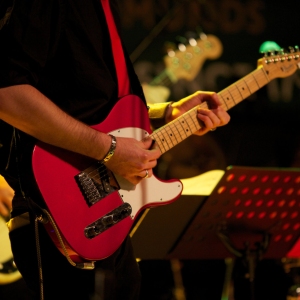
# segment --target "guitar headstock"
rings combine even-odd
[[[282,78],[287,77],[291,75],[297,71],[300,67],[300,55],[298,46],[293,47],[289,47],[288,51],[283,50],[275,51],[270,51],[265,53],[264,57],[258,60],[258,68],[263,67],[266,72],[270,80],[277,78]]]
[[[189,45],[180,44],[177,50],[170,49],[164,59],[165,64],[167,70],[171,73],[169,77],[175,77],[174,80],[175,81],[181,78],[188,80],[194,79],[197,75],[206,59],[215,59],[219,57],[222,53],[223,49],[222,44],[216,36],[212,35],[208,35],[202,34],[198,40],[193,38],[189,39]]]

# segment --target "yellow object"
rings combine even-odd
[[[1,243],[0,252],[0,285],[8,284],[13,282],[21,278],[22,277],[17,268],[12,265],[13,269],[10,269],[10,272],[6,272],[5,267],[5,263],[9,262],[13,259],[13,255],[12,255],[10,242],[8,234],[8,229],[4,220],[1,216],[0,218],[0,245]]]

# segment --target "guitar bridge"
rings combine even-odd
[[[102,199],[106,197],[110,194],[119,189],[119,186],[112,172],[108,169],[101,163],[97,162],[96,164],[86,169],[75,176],[75,179],[89,207],[95,204]]]
[[[89,225],[85,228],[84,233],[87,238],[92,239],[94,238],[98,235],[121,221],[125,218],[131,215],[132,209],[129,203],[125,203],[120,206],[97,220]]]

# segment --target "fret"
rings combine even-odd
[[[227,111],[228,110],[248,97],[259,89],[264,86],[270,81],[266,75],[266,73],[261,69],[257,69],[251,73],[225,89],[218,93],[226,107]]]
[[[265,71],[263,70],[265,69],[259,69],[256,73],[255,79],[257,82],[257,86],[259,86],[259,88],[257,88],[257,90],[262,87],[266,85],[270,80],[267,75]]]
[[[164,126],[160,132],[160,139],[163,144],[164,144],[164,148],[166,151],[172,148],[172,147],[176,145],[173,143],[172,136],[169,135],[170,130],[170,126],[166,126],[165,128]]]
[[[252,72],[251,75],[246,77],[245,79],[245,83],[246,82],[249,89],[252,95],[254,93],[260,88],[258,82],[257,82],[255,74],[252,75]]]
[[[151,136],[156,142],[161,152],[164,153],[188,137],[201,128],[198,122],[197,117],[197,108],[196,108],[189,111],[170,123],[160,128],[153,132]]]
[[[229,109],[235,106],[234,98],[233,100],[230,93],[228,90],[229,89],[226,89],[222,91],[217,94],[222,98],[224,103],[226,103],[226,107]]]
[[[248,84],[247,81],[248,80],[241,80],[237,82],[237,86],[243,96],[244,99],[248,97],[252,94]]]

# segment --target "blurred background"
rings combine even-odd
[[[166,101],[176,101],[198,90],[203,90],[219,92],[248,74],[257,67],[257,60],[262,57],[261,50],[266,50],[275,44],[284,49],[297,46],[299,42],[298,25],[299,1],[243,0],[201,0],[181,1],[127,0],[121,2],[124,35],[127,48],[134,63],[136,72],[142,83],[152,84],[156,80],[155,85],[165,86],[170,94]],[[203,148],[194,158],[193,153],[188,153],[189,161],[183,161],[186,157],[177,157],[176,165],[171,166],[160,175],[183,178],[194,176],[209,169],[228,165],[267,166],[286,167],[297,166],[299,141],[298,128],[298,118],[300,110],[299,88],[300,84],[300,72],[296,73],[283,79],[278,78],[230,110],[231,120],[229,125],[212,133],[206,138],[211,141],[215,157],[211,163],[211,152]],[[171,47],[180,55],[180,44],[188,45],[188,38],[193,37],[205,48],[205,34],[208,42],[212,41],[211,48],[207,48],[190,63],[194,66],[192,78],[188,78],[188,68],[184,74],[177,71],[178,76],[175,82],[159,83],[159,78],[168,69],[172,69],[172,63],[168,62],[167,51]],[[165,99],[166,91],[158,87],[152,91],[145,89],[148,100],[160,102]],[[201,141],[197,138],[186,143],[196,143],[197,150],[201,149]],[[180,145],[174,152],[181,151],[180,147],[187,150],[186,145]],[[165,159],[170,160],[170,152]],[[218,43],[214,42],[217,37]],[[185,169],[186,164],[189,168]]]
[[[123,18],[122,24],[125,43],[149,102],[176,101],[199,90],[220,92],[257,68],[257,64],[264,52],[282,49],[295,52],[300,41],[298,30],[300,1],[246,0],[187,0],[183,1],[151,0],[120,0]],[[156,170],[156,176],[162,179],[181,178],[190,178],[215,169],[225,170],[229,165],[262,168],[300,168],[300,138],[299,131],[300,95],[300,73],[296,72],[287,77],[275,79],[239,104],[230,109],[231,120],[228,125],[209,133],[202,137],[190,137],[162,156]],[[229,277],[234,280],[234,291],[230,288],[224,290],[224,281],[228,280],[228,265],[225,260],[189,260],[185,261],[153,260],[141,260],[140,264],[143,277],[142,299],[229,299],[233,300],[262,299],[297,299],[295,287],[298,283],[298,260],[293,261],[294,266],[291,270],[280,260],[263,260],[256,265],[255,288],[247,281],[248,271],[242,261],[237,260]],[[181,56],[198,45],[202,50],[186,64],[177,65],[169,55]],[[176,293],[178,278],[182,293]],[[197,41],[197,45],[188,43],[191,38]]]

